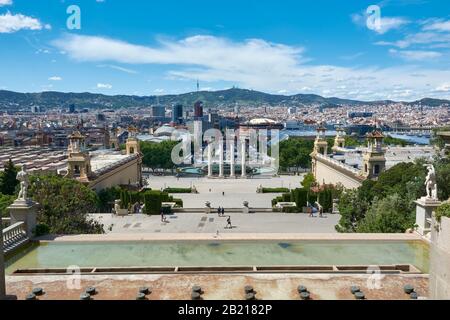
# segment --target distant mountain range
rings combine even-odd
[[[269,94],[252,90],[233,88],[228,90],[216,91],[206,91],[194,92],[176,95],[148,96],[115,95],[111,96],[101,94],[87,93],[64,93],[60,92],[22,93],[0,90],[0,108],[3,110],[18,110],[35,106],[40,106],[48,109],[55,108],[68,108],[71,104],[75,105],[77,109],[86,108],[94,108],[101,109],[110,108],[114,109],[118,108],[143,107],[159,103],[163,105],[170,105],[178,103],[188,106],[192,106],[196,101],[200,100],[204,102],[205,106],[232,106],[236,104],[252,106],[264,104],[272,106],[279,105],[296,106],[300,105],[319,104],[325,107],[338,107],[341,105],[363,105],[374,106],[395,102],[390,100],[380,101],[363,101],[335,98],[326,98],[318,95],[310,94],[299,94],[290,96]],[[450,101],[437,99],[426,98],[419,101],[409,102],[402,102],[406,104],[420,104],[432,107],[444,105],[450,105]]]

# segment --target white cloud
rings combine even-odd
[[[384,34],[392,30],[398,29],[401,27],[410,23],[408,19],[401,17],[385,17],[381,16],[379,22],[380,20],[379,28],[367,29],[373,31],[379,34]],[[367,28],[367,23],[368,15],[364,13],[365,14],[352,14],[351,17],[353,23],[359,26]]]
[[[97,83],[97,88],[100,89],[112,89],[112,85],[110,84],[101,83]]]
[[[423,28],[423,30],[429,31],[433,31],[450,32],[450,20],[446,21],[438,20],[437,21],[435,20],[429,24],[425,24],[425,25]]]
[[[446,82],[448,83],[444,83],[436,88],[436,91],[443,92],[450,92],[450,82]]]
[[[395,41],[394,42],[380,41],[375,44],[380,45],[394,46],[402,49],[407,48],[414,45],[425,45],[442,44],[446,44],[450,43],[450,34],[444,34],[433,32],[417,32],[419,33],[410,34],[405,37],[401,40]]]
[[[386,33],[391,30],[397,29],[409,23],[409,21],[403,18],[399,17],[382,17],[380,20],[380,28],[375,30],[377,33],[382,34]]]
[[[12,14],[8,12],[0,16],[0,33],[11,33],[16,32],[23,29],[34,30],[50,29],[52,27],[48,24],[44,25],[37,19],[27,16],[20,14]]]
[[[402,50],[390,49],[389,51],[391,54],[399,57],[409,61],[420,61],[434,59],[441,57],[443,55],[439,52],[434,51],[412,50]]]
[[[8,5],[12,5],[12,0],[0,0],[0,7]]]
[[[62,81],[62,77],[58,76],[53,76],[47,79],[50,81]]]
[[[103,68],[109,68],[120,71],[131,74],[137,74],[138,72],[134,70],[118,66],[114,65],[99,65],[96,67]]]
[[[217,37],[200,35],[177,41],[162,41],[156,46],[137,45],[109,38],[74,35],[68,35],[54,42],[55,47],[67,53],[70,58],[80,61],[117,63],[128,64],[157,64],[166,65],[168,70],[166,75],[168,79],[186,79],[192,81],[199,79],[203,83],[226,82],[235,84],[241,87],[270,92],[277,92],[281,90],[287,90],[292,93],[308,91],[313,92],[322,92],[328,95],[338,95],[345,98],[369,100],[404,98],[407,93],[409,99],[421,98],[427,96],[450,97],[450,94],[443,96],[430,88],[436,88],[450,78],[450,70],[425,68],[420,65],[382,68],[369,66],[356,68],[327,65],[315,65],[303,56],[303,48],[272,43],[259,39],[253,39],[237,42]],[[424,59],[436,57],[436,53],[427,51],[416,53],[398,51],[394,53],[415,61],[420,57]],[[400,83],[407,84],[409,92],[396,90],[394,86]],[[413,76],[422,73],[423,77]]]

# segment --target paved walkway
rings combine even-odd
[[[227,214],[225,211],[226,216],[230,216],[233,227],[232,229],[225,229],[227,222],[227,217],[220,217],[216,214],[192,213],[178,213],[167,217],[168,223],[163,223],[160,216],[149,216],[140,214],[123,217],[119,217],[109,214],[93,215],[93,217],[103,224],[106,229],[112,225],[112,231],[107,230],[107,232],[119,234],[170,233],[215,233],[218,231],[222,234],[233,233],[335,233],[335,225],[339,222],[340,215],[329,215],[323,218],[311,218],[306,214],[290,214],[267,212],[250,214],[236,213]]]
[[[274,188],[278,187],[293,188],[301,187],[302,176],[284,176],[272,178],[234,179],[219,179],[197,178],[179,178],[168,176],[169,177],[150,176],[148,180],[149,187],[156,190],[164,189],[168,187],[178,187],[187,188],[195,186],[199,194],[175,194],[174,197],[183,199],[185,208],[203,208],[206,201],[210,201],[213,207],[221,206],[227,208],[241,208],[244,201],[249,201],[250,207],[261,208],[271,208],[271,200],[281,194],[259,194],[255,192],[259,186]]]

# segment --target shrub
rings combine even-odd
[[[36,237],[45,236],[43,235],[48,235],[50,232],[50,227],[46,224],[40,223],[42,224],[37,224],[34,230],[34,234]]]
[[[295,202],[297,207],[300,208],[301,208],[305,207],[307,203],[308,193],[306,189],[302,188],[298,188],[291,191],[292,196],[291,198],[293,202]]]
[[[273,207],[279,202],[283,202],[283,200],[282,196],[281,196],[274,198],[272,201],[272,207]]]
[[[283,213],[299,213],[299,211],[300,211],[298,207],[294,206],[296,207],[284,207],[282,210]]]
[[[175,202],[177,206],[178,207],[182,208],[183,206],[183,200],[181,199],[174,198],[172,202]]]
[[[171,187],[164,189],[163,192],[175,194],[190,193],[192,193],[192,189],[190,188],[169,188]]]
[[[441,222],[442,217],[446,217],[450,218],[450,203],[446,203],[442,205],[436,210],[436,220],[439,222]]]
[[[291,191],[287,188],[262,188],[262,193],[288,193]]]
[[[281,199],[282,197],[282,202],[291,202],[291,193],[285,193],[283,195],[282,193]]]
[[[162,204],[162,197],[160,192],[156,191],[148,191],[144,193],[144,204],[145,206],[144,213],[150,215],[156,215],[160,214],[160,212]]]

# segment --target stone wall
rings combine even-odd
[[[430,262],[430,298],[433,299],[445,300],[450,299],[450,218],[443,217],[440,224],[433,218],[431,237],[432,245],[431,243]]]
[[[93,181],[90,182],[89,187],[97,191],[98,191],[115,186],[121,185],[125,185],[139,183],[141,178],[141,166],[139,163],[140,159],[137,158],[133,160],[126,163],[121,166],[103,174]]]
[[[343,168],[330,162],[330,163],[320,158],[316,158],[312,160],[316,162],[314,167],[315,171],[314,174],[316,181],[320,184],[332,184],[337,185],[338,183],[342,184],[345,188],[350,189],[354,189],[360,187],[362,183],[362,180],[357,179],[352,172],[348,172]]]

